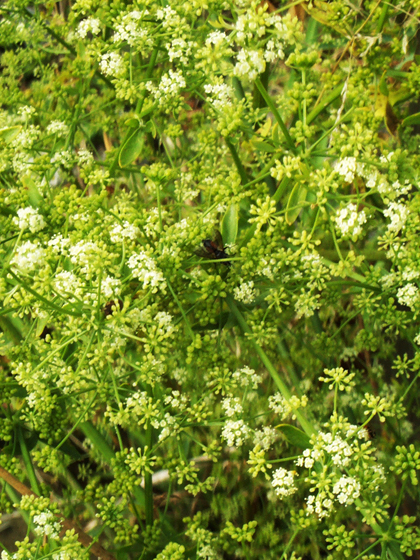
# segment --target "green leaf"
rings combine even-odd
[[[388,542],[390,543],[384,543],[383,552],[384,555],[385,553],[385,558],[391,560],[403,560],[407,557],[401,553],[399,545],[400,544]]]
[[[257,142],[254,144],[254,148],[258,151],[266,152],[270,153],[274,153],[278,151],[275,147],[266,142],[260,141],[262,142]]]
[[[310,447],[310,439],[308,435],[296,427],[291,425],[286,424],[282,424],[277,427],[284,435],[289,443],[299,448],[306,449]]]
[[[49,315],[48,317],[39,317],[37,320],[36,332],[36,336],[39,337],[41,335],[45,328],[49,319]]]
[[[141,128],[139,128],[130,135],[122,146],[119,153],[118,162],[121,168],[129,165],[138,158],[143,149],[144,141],[144,130]]]
[[[307,189],[300,184],[298,182],[293,188],[288,200],[286,211],[286,221],[288,225],[292,225],[295,221],[299,215],[302,210],[302,204],[306,199]]]
[[[228,208],[223,218],[222,225],[222,236],[224,244],[229,245],[235,244],[237,236],[238,230],[238,204],[231,204]]]
[[[0,140],[2,140],[7,143],[8,143],[14,140],[22,129],[22,125],[16,125],[16,126],[4,128],[0,130]]]
[[[2,453],[9,455],[18,456],[23,454],[23,452],[19,441],[16,439],[7,445],[2,449]],[[32,432],[29,438],[25,439],[25,445],[28,452],[30,452],[36,445],[39,439],[37,433]]]
[[[0,316],[0,328],[5,334],[7,339],[12,340],[15,344],[19,344],[24,336],[21,333],[21,322],[18,318],[12,317]]]
[[[386,71],[382,74],[382,76],[379,83],[379,90],[382,94],[383,95],[388,97],[389,96],[389,92],[386,79],[387,79],[386,74],[387,74]]]
[[[420,124],[420,113],[416,113],[409,116],[402,121],[402,125],[405,126]]]
[[[44,200],[37,187],[34,181],[27,175],[22,178],[23,185],[27,188],[29,201],[34,208],[40,208],[43,204]]]

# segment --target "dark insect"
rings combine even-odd
[[[218,230],[215,230],[215,234],[213,239],[205,239],[202,241],[203,247],[198,250],[197,253],[199,256],[206,257],[215,260],[229,259],[229,255],[225,252],[225,248],[223,244],[223,240],[221,234]],[[222,263],[228,267],[232,264],[228,261],[223,260]]]
[[[367,425],[365,427],[364,425],[364,430],[366,430],[367,434],[369,439],[375,439],[376,435],[376,433],[374,429],[371,426]],[[358,425],[361,426],[363,425],[359,422]]]
[[[54,329],[47,326],[45,326],[43,330],[39,336],[41,339],[46,340],[48,334],[51,337],[52,334]]]
[[[118,301],[111,300],[104,306],[103,311],[105,318],[113,313],[113,308],[116,308],[120,310],[123,308],[123,302],[120,300],[116,300]]]

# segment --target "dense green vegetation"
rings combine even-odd
[[[2,553],[1,559],[89,559],[89,551],[106,560],[257,559],[400,560],[420,549],[419,492],[420,259],[419,132],[420,40],[417,2],[277,2],[245,0],[85,0],[50,2],[4,0],[0,7],[0,267],[0,449],[1,512],[19,511],[28,526],[28,538]]]

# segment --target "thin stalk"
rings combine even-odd
[[[184,310],[172,287],[168,280],[166,279],[167,284],[169,289],[170,290],[173,297],[178,306],[183,317],[185,322],[186,328],[192,340],[196,339],[195,338],[194,334],[188,320]]]
[[[274,103],[270,96],[269,96],[260,79],[258,77],[255,81],[255,85],[256,85],[265,101],[272,112],[279,126],[282,131],[286,141],[290,150],[296,153],[296,148],[291,137],[289,132]]]
[[[283,560],[283,559],[291,546],[294,540],[298,534],[299,533],[299,529],[297,529],[293,534],[290,539],[284,551],[279,560]]]
[[[330,104],[338,98],[341,94],[343,88],[343,84],[339,84],[324,100],[311,111],[307,117],[307,124],[309,125],[318,115],[320,113]]]
[[[152,473],[146,471],[144,477],[144,484],[145,504],[146,526],[153,526],[153,492],[152,477]],[[146,445],[148,450],[151,450],[153,442],[153,430],[150,420],[147,425],[146,438]]]
[[[292,395],[289,389],[279,375],[277,371],[263,350],[255,341],[251,336],[250,339],[251,343],[253,344],[254,348],[282,395],[286,400],[290,399]],[[228,295],[226,299],[227,304],[237,320],[243,332],[249,335],[252,335],[252,332],[236,305],[232,296]],[[301,412],[296,411],[296,416],[306,434],[310,436],[315,432],[315,430],[309,421],[303,416]]]
[[[128,129],[125,136],[120,145],[120,147],[117,151],[115,156],[109,168],[110,173],[111,175],[118,163],[119,157],[121,151],[121,147],[124,146],[129,137],[132,135],[137,128],[137,125]],[[159,45],[157,45],[153,51],[149,62],[148,67],[146,72],[145,81],[149,80],[153,72],[159,50]],[[135,113],[140,116],[147,94],[145,91],[138,101],[136,106]]]
[[[249,183],[249,179],[248,178],[245,170],[239,157],[235,147],[234,146],[230,141],[228,138],[225,138],[226,145],[227,145],[231,153],[233,159],[238,171],[239,175],[240,175],[242,184],[245,185]]]
[[[76,422],[73,426],[67,433],[65,436],[55,448],[59,449],[71,435],[77,428],[91,407],[97,395],[99,388],[97,388],[92,398],[81,414]]]
[[[21,426],[17,427],[18,438],[22,455],[23,460],[30,483],[32,489],[36,494],[41,495],[39,486],[38,482],[32,462],[26,443],[22,430]]]

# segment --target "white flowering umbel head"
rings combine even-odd
[[[158,269],[154,260],[142,251],[140,253],[132,255],[128,260],[127,265],[132,271],[133,276],[143,282],[143,289],[151,288],[152,293],[156,293],[159,289],[164,291],[166,287],[166,282],[162,272]]]
[[[281,498],[294,494],[298,490],[294,483],[294,479],[296,472],[287,470],[281,467],[274,472],[272,480],[272,485],[277,496]]]
[[[32,243],[31,241],[27,241],[18,247],[14,256],[11,261],[11,264],[22,272],[27,273],[31,272],[44,263],[46,253],[39,243]]]
[[[53,513],[49,511],[43,511],[43,512],[33,517],[34,526],[33,530],[36,535],[46,536],[54,539],[58,539],[61,528],[61,523],[57,519]]]
[[[222,430],[222,439],[224,439],[230,447],[239,447],[243,445],[245,441],[249,438],[250,434],[250,429],[243,420],[236,420],[238,421],[228,420]]]
[[[17,211],[18,217],[13,218],[13,223],[19,227],[19,229],[24,230],[29,229],[33,233],[40,231],[46,227],[46,224],[42,215],[39,214],[37,210],[31,207],[25,207],[27,208],[22,208]]]
[[[351,203],[338,211],[335,218],[336,229],[339,234],[340,235],[345,238],[350,238],[355,241],[363,232],[362,226],[367,220],[366,212],[362,209],[359,213],[355,204]]]

